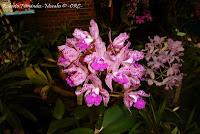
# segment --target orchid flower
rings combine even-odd
[[[79,52],[77,51],[73,48],[69,47],[66,45],[61,45],[63,46],[58,46],[58,49],[61,53],[60,57],[58,59],[58,65],[65,67],[67,67],[69,65],[79,57]]]
[[[107,106],[107,104],[109,100],[109,94],[103,87],[102,89],[101,81],[98,77],[94,75],[91,75],[87,78],[91,80],[89,81],[92,81],[92,84],[89,84],[85,83],[81,89],[76,91],[75,94],[78,96],[84,93],[85,93],[85,101],[88,107],[94,106],[92,105],[99,106],[101,103],[103,99],[103,101],[105,106]]]
[[[91,20],[90,23],[90,33],[86,31],[84,31],[80,29],[78,29],[76,28],[73,33],[73,36],[78,40],[76,44],[76,47],[80,49],[78,50],[84,51],[89,48],[92,43],[93,42],[99,38],[100,38],[99,34],[99,30],[97,25],[95,21],[93,20]]]
[[[146,21],[144,21],[145,17],[143,16],[136,16],[136,24],[142,24]]]
[[[152,21],[152,17],[150,13],[151,12],[147,10],[145,11],[144,12],[144,17],[147,21],[151,22]]]
[[[74,38],[67,38],[65,45],[59,46],[60,57],[58,59],[58,65],[62,66],[62,69],[66,76],[66,80],[67,84],[73,87],[83,84],[82,88],[80,90],[76,90],[75,93],[78,96],[84,93],[84,98],[86,103],[88,107],[95,106],[99,106],[103,100],[104,105],[107,106],[110,96],[107,90],[103,86],[102,80],[99,78],[106,73],[105,84],[113,91],[112,85],[113,81],[123,86],[125,93],[124,92],[125,97],[124,102],[130,101],[135,108],[141,109],[144,107],[146,102],[141,97],[149,96],[139,90],[134,92],[132,90],[138,89],[143,76],[145,72],[144,67],[138,62],[144,58],[144,53],[137,50],[132,50],[128,47],[132,44],[128,41],[129,35],[126,33],[120,33],[112,42],[111,36],[111,32],[109,32],[109,37],[110,43],[107,48],[105,44],[100,37],[97,23],[93,19],[90,22],[89,32],[81,30],[76,28],[73,33]],[[169,70],[169,74],[177,72],[170,72]]]
[[[145,53],[146,51],[145,59],[147,60],[146,79],[149,85],[153,85],[154,84],[157,86],[165,86],[165,90],[171,89],[175,86],[179,86],[181,83],[183,76],[183,75],[180,70],[183,61],[182,58],[184,49],[181,41],[174,41],[171,39],[166,39],[166,37],[162,37],[156,36],[154,38],[149,40],[152,43],[147,43],[145,46]]]
[[[142,90],[138,90],[138,91],[125,92],[124,95],[124,104],[130,111],[130,109],[132,106],[140,110],[144,108],[145,108],[146,103],[144,99],[141,97],[148,97],[151,95],[146,93]]]
[[[72,87],[77,86],[81,84],[85,81],[87,76],[87,72],[86,69],[79,67],[78,67],[74,65],[72,65],[72,66],[64,70],[65,74],[66,72],[68,76],[67,75],[66,82]]]
[[[108,63],[107,65],[105,55],[106,50],[105,43],[100,40],[102,39],[97,39],[95,43],[95,47],[96,51],[91,54],[90,54],[86,56],[85,55],[84,62],[86,62],[88,65],[88,69],[93,73],[95,73],[97,71],[103,71],[108,67]]]
[[[111,35],[111,31],[109,31],[109,37],[110,45],[109,46],[110,48],[115,50],[116,51],[120,51],[122,47],[123,48],[125,46],[125,42],[129,37],[130,36],[126,33],[123,33],[119,34],[112,42]]]

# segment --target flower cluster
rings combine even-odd
[[[89,31],[84,31],[80,29],[75,29],[73,33],[73,38],[67,38],[65,45],[57,46],[60,53],[58,60],[58,65],[63,67],[63,71],[66,75],[66,82],[72,87],[78,86],[82,86],[80,90],[76,89],[75,94],[78,96],[84,94],[85,101],[88,107],[101,105],[102,100],[105,106],[108,104],[110,97],[108,90],[109,88],[112,94],[113,90],[113,84],[119,84],[124,88],[119,92],[123,92],[124,96],[124,104],[129,110],[132,106],[138,109],[143,109],[146,103],[143,97],[147,97],[150,95],[141,90],[136,91],[140,85],[140,81],[145,73],[145,68],[137,62],[145,57],[144,56],[143,52],[129,49],[131,43],[127,41],[129,37],[127,33],[122,33],[118,36],[112,41],[111,36],[111,31],[109,34],[110,43],[107,48],[106,45],[102,40],[99,34],[99,30],[97,25],[95,21],[91,19],[90,24]],[[105,82],[107,86],[103,86],[103,82]]]
[[[145,51],[146,53],[145,58],[147,62],[146,77],[149,86],[154,84],[157,86],[165,86],[165,90],[171,89],[175,86],[179,86],[181,84],[183,76],[183,73],[181,73],[180,69],[182,65],[182,61],[181,56],[183,56],[183,53],[184,49],[181,41],[174,41],[171,39],[166,39],[166,37],[162,37],[156,36],[152,39],[150,39],[150,43],[147,43],[145,47]]]
[[[151,22],[152,21],[152,17],[150,11],[147,10],[142,13],[144,14],[140,16],[136,16],[135,20],[136,24],[142,24],[146,22]]]
[[[128,5],[128,11],[127,15],[128,17],[132,17],[134,20],[135,17],[137,8],[138,0],[130,0],[127,5]]]
[[[146,22],[151,22],[152,20],[152,16],[149,10],[147,10],[147,8],[149,4],[149,0],[141,0],[143,1],[135,0],[130,0],[128,3],[128,11],[127,16],[131,18],[133,18],[133,20],[134,20],[136,24],[142,24]],[[143,9],[142,15],[136,15],[138,14],[137,11],[138,13],[137,9],[140,4],[144,5],[143,7],[146,9]]]

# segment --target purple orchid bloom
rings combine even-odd
[[[80,51],[84,51],[88,48],[89,48],[90,45],[93,41],[93,39],[90,34],[86,31],[84,31],[79,29],[75,29],[73,35],[78,41],[77,40],[76,46]]]
[[[140,110],[145,108],[145,106],[146,102],[144,101],[142,97],[149,97],[150,95],[151,94],[146,94],[143,90],[139,90],[137,91],[125,92],[124,95],[124,103],[125,105],[128,109],[129,111],[132,106]]]
[[[136,16],[136,21],[135,19],[137,25],[138,24],[143,24],[145,21],[144,22],[145,18],[144,16]]]
[[[120,51],[122,47],[123,48],[125,46],[125,42],[129,37],[130,36],[126,33],[122,33],[117,36],[113,41],[112,43],[111,35],[111,31],[109,31],[109,37],[110,45],[109,46],[110,48],[115,50],[116,51]]]
[[[77,29],[77,27],[74,31],[73,36],[78,40],[76,44],[76,46],[80,51],[84,51],[90,47],[92,46],[90,45],[98,40],[101,40],[101,37],[99,35],[99,31],[97,23],[93,20],[91,20],[90,23],[90,28],[89,26],[90,33],[86,31],[80,30],[82,29]]]
[[[64,70],[64,72],[68,74],[68,78],[67,76],[66,81],[71,87],[77,86],[83,83],[86,79],[87,75],[87,71],[84,71],[86,70],[80,67],[78,67],[74,65],[72,65],[72,66]]]
[[[129,50],[128,54],[127,52],[126,60],[124,60],[122,64],[126,65],[129,64],[130,65],[131,64],[135,64],[135,62],[136,62],[143,59],[144,57],[144,53],[140,51],[136,50],[132,51],[133,50]]]
[[[121,72],[116,72],[112,75],[114,76],[113,80],[118,83],[121,84],[126,84],[130,81],[129,80],[128,76]]]
[[[63,46],[58,46],[58,49],[61,53],[60,57],[58,59],[58,65],[65,67],[66,67],[71,64],[71,63],[77,59],[78,59],[79,55],[79,52],[77,51],[73,48],[69,47],[66,45],[61,45]]]
[[[151,22],[153,20],[151,15],[150,11],[144,11],[144,17],[147,21]]]
[[[145,57],[148,63],[147,64],[146,79],[149,85],[153,85],[154,84],[157,86],[165,86],[165,89],[168,90],[173,88],[173,86],[177,86],[180,85],[183,77],[183,75],[180,70],[182,61],[181,56],[183,56],[183,53],[184,49],[181,41],[174,41],[171,39],[166,39],[166,37],[162,37],[156,36],[154,38],[149,40],[152,43],[147,43],[145,47],[146,54]]]
[[[88,107],[94,106],[92,105],[98,106],[100,105],[102,100],[103,100],[105,106],[107,106],[107,104],[109,100],[109,94],[106,90],[102,88],[101,82],[99,78],[95,76],[91,76],[91,78],[89,75],[89,78],[92,82],[94,84],[87,84],[87,83],[83,85],[83,87],[79,90],[78,90],[74,93],[78,96],[84,93],[85,93],[85,101]]]
[[[85,55],[84,62],[86,62],[88,65],[88,67],[91,72],[94,73],[97,71],[104,71],[108,66],[107,61],[105,57],[106,51],[105,43],[99,38],[97,38],[94,44],[95,44],[95,49],[96,51],[91,54],[90,54],[86,56]]]

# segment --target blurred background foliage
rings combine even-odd
[[[142,134],[146,133],[159,134],[199,134],[200,116],[200,92],[199,88],[200,64],[200,48],[196,46],[199,42],[200,33],[199,28],[199,16],[196,14],[195,5],[200,3],[198,1],[182,0],[150,0],[149,8],[152,13],[153,18],[152,22],[139,25],[133,25],[126,15],[127,10],[126,5],[127,1],[123,1],[120,8],[120,12],[115,14],[116,16],[112,21],[109,17],[109,9],[107,0],[94,0],[96,10],[97,22],[100,27],[101,35],[103,39],[108,41],[107,35],[110,27],[112,30],[112,35],[115,36],[121,32],[129,32],[134,49],[142,49],[149,36],[159,35],[171,37],[182,41],[184,45],[185,50],[183,70],[185,74],[182,86],[175,104],[173,98],[169,96],[176,94],[176,90],[163,92],[162,90],[155,87],[148,89],[153,95],[149,98],[147,108],[140,111],[136,110],[128,111],[123,105],[121,100],[114,101],[107,107],[102,106],[89,108],[84,105],[77,105],[77,99],[72,88],[65,84],[64,77],[56,63],[57,57],[57,46],[65,42],[66,36],[71,37],[71,32],[70,23],[60,29],[60,34],[54,40],[50,41],[39,33],[31,31],[27,31],[23,26],[23,21],[9,22],[9,18],[1,17],[1,21],[3,25],[0,25],[0,128],[0,134],[9,134],[13,133],[22,134],[26,133],[33,134],[90,134]],[[145,84],[141,87],[147,88]]]

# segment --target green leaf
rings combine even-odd
[[[52,134],[58,130],[64,128],[74,125],[76,122],[77,121],[73,118],[64,118],[59,120],[58,120],[51,122],[51,123],[48,129],[47,134]]]
[[[39,75],[34,71],[32,67],[27,67],[25,70],[27,77],[31,80],[33,84],[40,85],[44,85],[48,83],[46,79]]]
[[[2,80],[9,79],[17,77],[20,77],[25,78],[26,76],[24,72],[25,71],[13,71],[9,73],[7,73],[4,75],[0,77],[0,82]]]
[[[176,33],[176,35],[182,37],[186,35],[186,33],[182,32],[181,32],[177,29],[175,29]]]
[[[0,88],[3,89],[8,89],[6,90],[10,89],[21,88],[21,86],[27,85],[31,85],[32,84],[31,80],[22,80],[20,81],[16,81],[11,83],[7,83]]]
[[[53,79],[52,79],[51,75],[47,69],[46,71],[47,77],[50,83],[51,82],[52,82]]]
[[[78,129],[74,129],[66,133],[69,134],[93,134],[93,130],[89,128],[76,128]]]
[[[103,129],[103,133],[106,134],[122,133],[128,130],[132,125],[133,121],[129,115],[129,114],[124,112],[119,106],[115,106],[109,109],[105,112],[102,125]]]
[[[115,106],[110,108],[105,112],[102,125],[103,127],[104,128],[113,123],[119,118],[121,117],[123,113],[122,114],[122,110],[118,107],[120,106]]]
[[[195,112],[195,108],[193,108],[193,110],[191,112],[187,121],[187,125],[190,125],[191,124],[194,117]]]
[[[53,117],[55,117],[57,119],[61,119],[63,117],[65,109],[64,106],[63,102],[59,99],[58,98],[53,112]]]
[[[36,117],[29,111],[26,109],[22,107],[18,106],[16,110],[17,112],[28,119],[29,119],[34,122],[37,122],[38,121]]]
[[[4,115],[0,117],[0,124],[6,120],[7,116],[7,114],[4,114]]]
[[[129,132],[129,134],[136,134],[138,132],[136,131],[138,127],[143,123],[139,122],[137,123],[133,126]]]
[[[11,111],[7,106],[8,105],[3,104],[3,114],[7,114],[7,116],[6,120],[11,127],[16,128],[22,128],[22,125],[20,120],[16,113],[12,112]]]
[[[180,134],[180,132],[178,128],[176,126],[171,132],[171,134]]]
[[[48,80],[46,76],[41,70],[38,65],[34,65],[34,68],[39,76],[45,81],[49,81]]]
[[[157,114],[157,119],[160,123],[160,120],[165,110],[167,101],[167,98],[165,98],[163,102],[159,107]]]
[[[84,106],[79,106],[75,109],[74,114],[75,118],[78,119],[84,118],[88,113],[89,111],[88,107]]]

